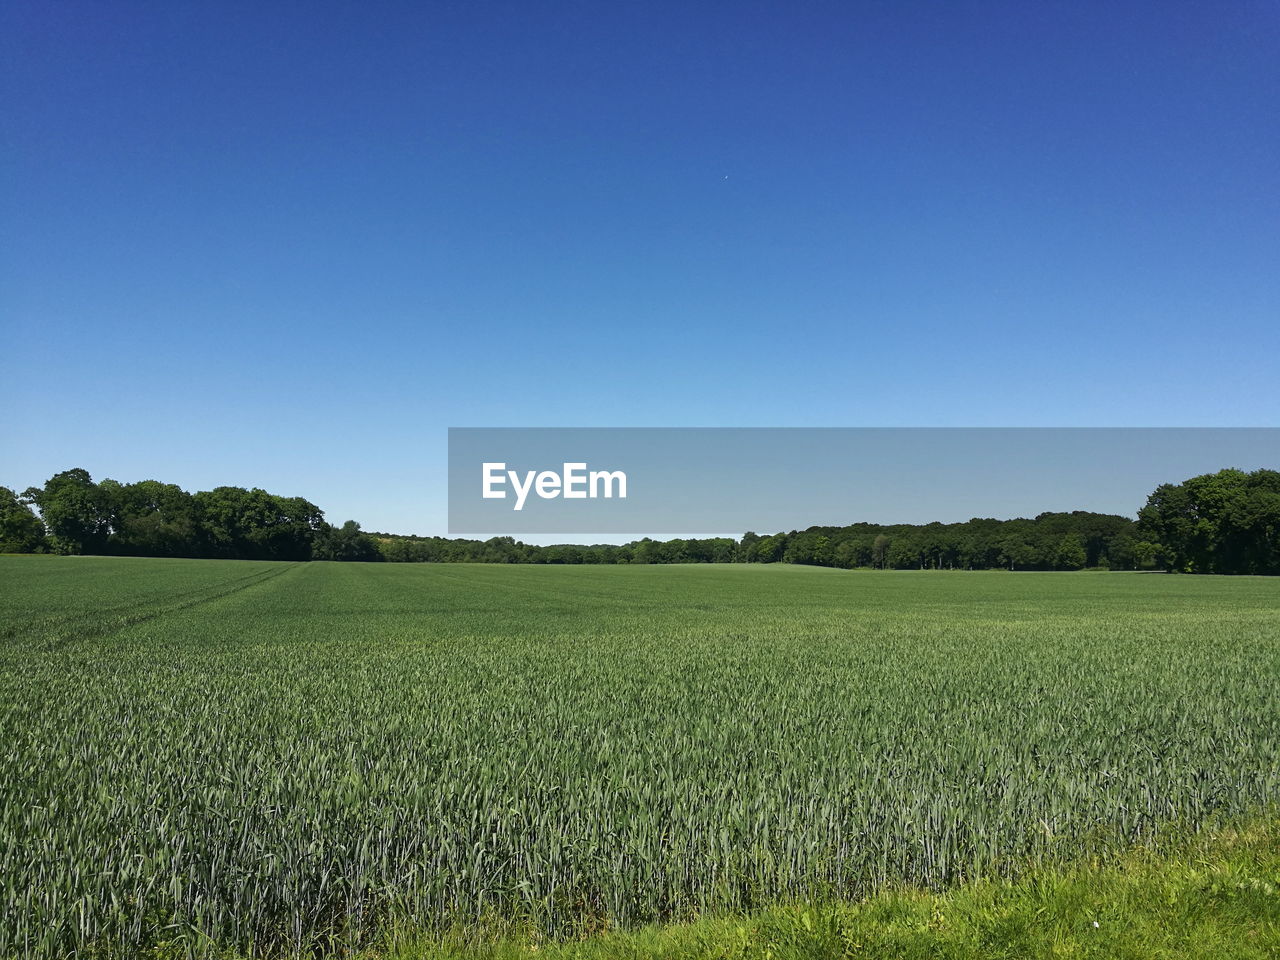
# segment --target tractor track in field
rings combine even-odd
[[[135,603],[122,604],[65,617],[42,620],[35,623],[15,624],[0,629],[0,641],[26,637],[48,650],[72,641],[100,639],[130,627],[225,598],[275,579],[299,567],[302,562],[294,562],[254,573],[227,582],[210,591],[206,589],[177,594],[139,612]]]

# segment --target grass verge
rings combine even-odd
[[[976,881],[942,893],[889,890],[857,903],[796,905],[745,917],[706,918],[692,923],[610,932],[571,942],[549,943],[528,936],[481,942],[460,939],[400,939],[372,956],[385,960],[530,960],[600,960],[622,958],[637,960],[811,960],[834,958],[961,960],[1003,958],[1148,958],[1200,960],[1211,958],[1274,958],[1280,956],[1280,820],[1257,821],[1245,829],[1208,831],[1157,850],[1138,848],[1106,861],[1031,872],[1015,882]]]

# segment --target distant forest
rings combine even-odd
[[[191,494],[175,485],[149,480],[125,484],[109,479],[96,482],[80,468],[57,473],[42,486],[19,493],[0,486],[0,552],[243,559],[574,564],[787,563],[846,568],[979,570],[1161,569],[1172,572],[1280,575],[1280,472],[1227,470],[1157,487],[1135,519],[1091,512],[1043,513],[1032,519],[976,519],[954,524],[888,525],[861,523],[732,538],[644,540],[621,544],[535,546],[507,537],[476,540],[366,533],[354,520],[333,527],[316,505],[300,497],[282,497],[263,490],[224,486]]]

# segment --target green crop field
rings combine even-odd
[[[1280,797],[1280,583],[1274,579],[1115,574],[848,572],[787,566],[577,567],[348,564],[0,557],[0,957],[125,952],[165,944],[177,954],[335,952],[372,943],[392,929],[475,930],[514,924],[552,937],[808,902],[851,901],[893,884],[942,890],[972,878],[1010,876],[1146,843],[1159,830],[1264,811]]]

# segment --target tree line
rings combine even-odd
[[[842,568],[1068,570],[1089,568],[1150,569],[1198,573],[1280,574],[1280,473],[1272,470],[1243,471],[1228,469],[1157,487],[1135,518],[1089,512],[1043,513],[1032,519],[974,519],[961,523],[823,526],[766,535],[747,532],[740,538],[638,540],[624,544],[533,546],[506,536],[480,540],[367,533],[354,520],[332,527],[316,505],[300,497],[282,497],[263,490],[225,486],[191,494],[175,485],[148,480],[127,484],[108,479],[95,483],[88,472],[78,468],[55,474],[43,486],[18,493],[0,486],[0,551],[231,559],[578,564],[789,563]]]
[[[273,560],[381,560],[376,541],[361,532],[354,520],[336,528],[327,523],[320,508],[303,498],[277,496],[261,489],[224,486],[192,494],[173,484],[150,480],[125,484],[109,479],[95,483],[87,471],[77,468],[55,474],[41,488],[29,487],[20,497],[7,487],[0,487],[0,551],[135,556]]]

